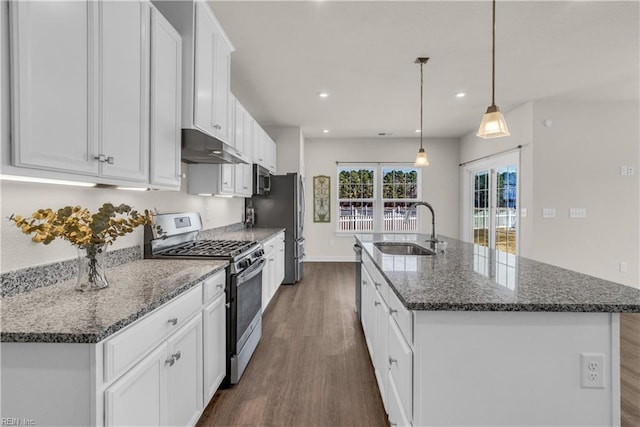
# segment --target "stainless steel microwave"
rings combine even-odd
[[[253,164],[253,195],[265,195],[269,193],[271,181],[270,180],[270,174],[268,170],[262,166],[257,164]]]

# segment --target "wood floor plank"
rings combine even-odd
[[[620,356],[621,360],[621,395],[622,427],[635,427],[640,426],[640,314],[622,314],[620,324],[621,346]]]
[[[263,336],[240,383],[229,389],[220,390],[209,404],[198,423],[198,427],[230,426],[388,426],[387,421],[361,328],[354,307],[354,263],[305,263],[305,278],[294,286],[281,286],[263,316]]]

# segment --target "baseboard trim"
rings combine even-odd
[[[305,257],[305,262],[355,262],[355,255],[353,256],[309,256]]]

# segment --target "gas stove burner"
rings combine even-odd
[[[187,243],[178,247],[172,248],[164,252],[163,255],[174,256],[184,256],[210,258],[217,257],[233,258],[259,244],[255,241],[216,240],[201,240]]]

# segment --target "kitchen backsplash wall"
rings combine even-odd
[[[244,208],[244,199],[194,196],[186,193],[186,179],[183,179],[181,191],[148,191],[144,192],[120,190],[108,188],[87,188],[4,181],[0,181],[1,218],[0,223],[0,272],[4,273],[13,270],[74,258],[78,255],[76,248],[66,241],[56,240],[48,245],[34,243],[14,225],[7,219],[12,213],[28,215],[40,208],[50,208],[55,209],[68,205],[80,205],[93,211],[107,201],[116,204],[125,203],[139,210],[148,209],[157,209],[160,213],[193,211],[200,212],[206,229],[220,227],[241,222]],[[125,248],[143,244],[143,229],[140,227],[132,233],[118,238],[111,249]],[[183,164],[183,173],[189,165]]]

